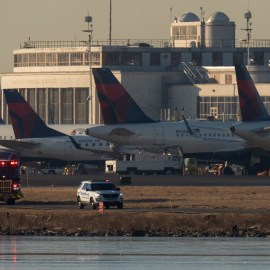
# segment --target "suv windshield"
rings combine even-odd
[[[94,183],[96,184],[91,184],[91,189],[92,191],[99,190],[116,190],[116,188],[114,184],[110,183]]]

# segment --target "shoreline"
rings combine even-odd
[[[84,236],[90,237],[99,236],[149,237],[270,237],[270,218],[268,215],[224,214],[192,214],[172,213],[150,212],[130,212],[124,213],[112,211],[101,214],[97,211],[93,212],[89,211],[80,212],[76,212],[69,214],[67,210],[37,210],[17,209],[13,211],[1,209],[0,214],[1,221],[0,230],[0,235],[46,236],[75,236],[79,237]]]
[[[0,204],[0,235],[78,236],[115,236],[134,237],[138,236],[151,237],[270,237],[270,183],[269,178],[233,178],[217,177],[203,178],[192,176],[181,178],[174,177],[164,178],[134,177],[132,186],[120,186],[125,198],[124,209],[105,209],[103,214],[89,208],[79,209],[76,204],[76,190],[82,178],[77,176],[66,178],[62,176],[37,176],[27,182],[34,185],[26,185],[27,181],[23,182],[22,191],[25,196],[14,205],[8,206],[4,204]]]

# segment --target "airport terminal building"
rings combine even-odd
[[[188,12],[173,21],[170,26],[170,40],[130,40],[92,41],[90,47],[88,42],[38,41],[27,40],[20,48],[13,51],[14,57],[14,65],[13,72],[1,75],[1,89],[18,89],[36,111],[46,123],[69,124],[98,124],[103,122],[96,93],[94,80],[90,76],[90,68],[101,67],[110,68],[119,80],[123,84],[147,115],[157,120],[166,120],[170,121],[179,119],[180,113],[184,109],[186,117],[206,119],[211,116],[220,119],[237,119],[239,115],[238,102],[238,95],[233,64],[249,64],[249,71],[266,105],[270,108],[270,70],[269,66],[270,54],[270,40],[236,40],[235,35],[236,24],[231,21],[227,15],[221,12],[215,12],[206,19],[200,18],[194,13]],[[8,124],[8,117],[4,97],[1,90],[1,116]]]

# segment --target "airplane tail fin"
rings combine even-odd
[[[16,139],[31,138],[41,138],[50,137],[63,136],[66,135],[62,133],[48,127],[44,122],[31,107],[19,93],[17,90],[4,90],[4,93],[6,100],[11,121]]]
[[[137,123],[147,123],[156,122],[147,116],[141,109],[129,94],[126,90],[115,77],[109,69],[105,68],[93,68],[93,74],[100,103],[102,113],[105,124],[114,124]]]
[[[240,107],[242,122],[261,121],[266,120],[270,120],[270,116],[265,106],[262,101],[254,83],[250,76],[250,75],[246,67],[242,65],[235,65],[235,69],[238,89]]]

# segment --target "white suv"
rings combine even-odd
[[[104,207],[108,208],[111,206],[117,206],[118,209],[122,209],[124,203],[123,199],[123,195],[120,191],[120,188],[117,187],[112,183],[108,180],[90,180],[86,181],[82,181],[77,191],[77,201],[80,209],[84,208],[84,206],[89,205],[94,209],[96,209],[100,202],[104,202]]]

